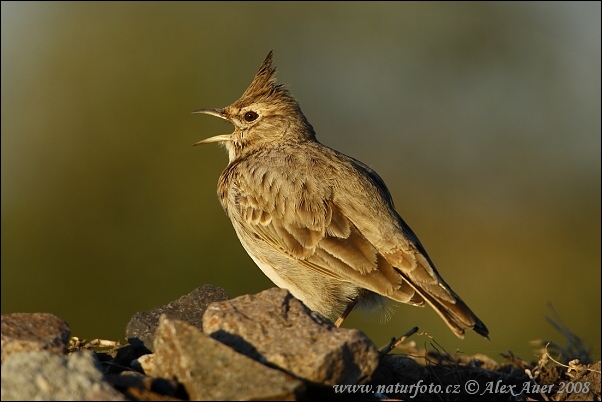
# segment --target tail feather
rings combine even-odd
[[[430,284],[423,281],[414,281],[409,278],[410,275],[404,274],[399,268],[394,269],[403,277],[404,281],[412,287],[419,296],[423,299],[434,309],[450,328],[458,337],[463,338],[466,329],[472,329],[480,335],[488,339],[489,331],[485,325],[450,287],[437,275]]]
[[[453,294],[455,297],[455,302],[440,301],[436,296],[421,294],[425,299],[441,317],[458,337],[462,338],[464,337],[465,329],[473,329],[475,332],[489,340],[489,331],[485,325],[471,310],[457,295]]]

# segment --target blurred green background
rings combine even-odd
[[[443,276],[490,328],[491,343],[472,333],[459,341],[432,310],[401,306],[387,324],[355,312],[345,326],[362,328],[379,346],[417,324],[450,352],[485,353],[495,358],[509,349],[526,360],[535,358],[529,339],[564,340],[544,319],[550,301],[568,326],[593,346],[596,358],[600,358],[600,178],[601,134],[600,3],[171,3],[36,3],[2,2],[2,125],[1,133],[2,189],[2,312],[51,312],[66,319],[77,337],[124,339],[124,327],[135,312],[160,306],[208,283],[222,286],[232,296],[257,292],[272,286],[243,250],[216,197],[217,178],[228,162],[226,152],[215,145],[193,148],[193,142],[233,130],[226,121],[189,113],[200,107],[222,107],[236,100],[246,88],[268,51],[273,49],[280,83],[287,83],[323,143],[363,161],[380,173],[393,194],[399,212],[419,236]],[[412,338],[421,345],[430,342],[426,335]]]

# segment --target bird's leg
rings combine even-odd
[[[339,328],[347,317],[355,307],[359,300],[359,298],[356,298],[350,302],[345,309],[339,318],[334,323],[335,327]]]

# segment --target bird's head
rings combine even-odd
[[[211,137],[193,144],[197,145],[216,142],[224,144],[228,150],[230,163],[239,158],[259,149],[279,144],[283,141],[293,142],[315,139],[315,132],[303,114],[296,100],[282,84],[276,84],[275,74],[277,70],[272,65],[272,50],[266,57],[250,85],[238,100],[222,109],[200,109],[193,112],[212,115],[227,120],[233,124],[235,128],[231,134],[224,134]]]

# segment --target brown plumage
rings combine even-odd
[[[212,137],[197,143],[221,142],[229,152],[229,163],[217,182],[219,198],[244,248],[260,268],[276,285],[287,289],[311,309],[333,318],[354,306],[369,307],[381,305],[387,299],[419,306],[429,303],[458,337],[463,337],[465,330],[471,328],[487,338],[488,329],[442,279],[417,237],[395,210],[390,193],[379,175],[365,164],[319,143],[312,128],[295,99],[284,86],[275,83],[275,70],[270,52],[250,85],[239,100],[222,109],[202,109],[195,112],[213,115],[230,121],[236,127],[233,133]]]

